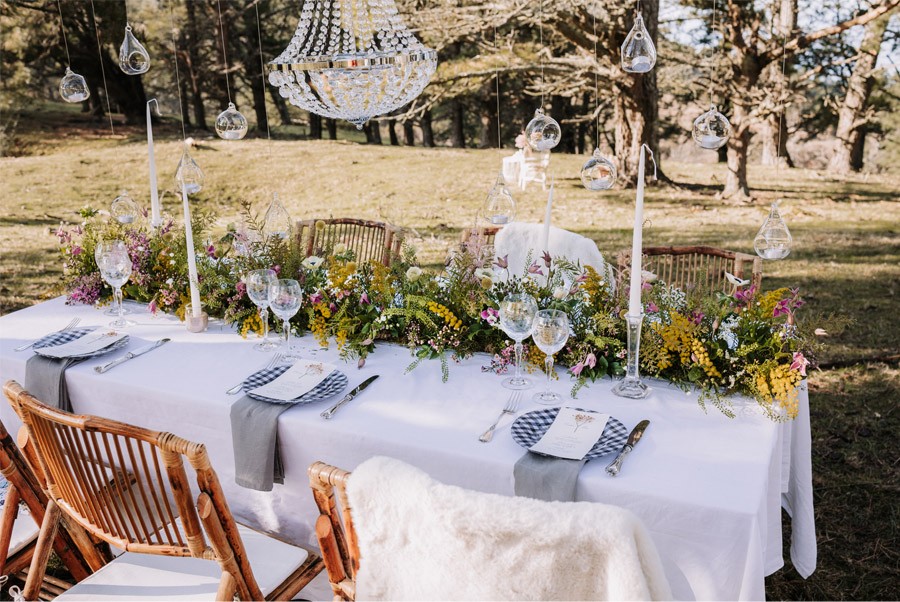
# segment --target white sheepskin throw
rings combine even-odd
[[[495,238],[495,250],[498,257],[508,256],[509,273],[513,275],[523,275],[528,266],[525,261],[529,255],[533,261],[537,261],[542,265],[544,224],[513,222],[500,229]],[[573,262],[578,262],[583,266],[591,265],[600,275],[605,275],[611,286],[615,286],[614,272],[592,240],[569,231],[551,226],[549,236],[549,252],[552,257],[564,257]]]
[[[425,473],[395,459],[378,457],[366,461],[353,472],[348,484],[348,494],[359,542],[360,568],[357,578],[357,600],[669,600],[672,595],[652,540],[639,520],[629,511],[617,507],[584,502],[551,502],[470,491],[436,482]]]

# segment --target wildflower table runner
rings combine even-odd
[[[224,391],[265,363],[266,355],[253,350],[253,344],[214,320],[206,333],[192,334],[176,319],[139,313],[129,316],[140,323],[128,333],[140,339],[172,338],[171,342],[156,352],[100,375],[92,369],[115,356],[89,359],[67,369],[68,389],[74,411],[102,416],[176,434],[206,444],[234,514],[297,543],[313,543],[316,512],[305,471],[317,459],[351,470],[370,457],[383,454],[410,463],[443,482],[486,492],[514,495],[513,468],[525,450],[510,437],[510,417],[502,419],[491,444],[479,443],[478,438],[503,407],[509,394],[500,384],[503,377],[480,371],[490,358],[480,355],[450,366],[449,383],[442,383],[439,362],[423,362],[409,374],[404,373],[412,358],[407,348],[379,344],[362,369],[341,362],[334,349],[319,352],[314,359],[337,364],[353,386],[375,373],[381,377],[330,420],[319,417],[329,401],[292,406],[279,416],[277,435],[284,463],[285,483],[268,492],[250,490],[234,484],[234,453],[229,412],[235,399]],[[765,597],[764,577],[783,566],[782,506],[793,512],[791,558],[805,576],[815,568],[816,550],[812,498],[808,391],[799,390],[799,418],[786,424],[775,424],[750,405],[739,409],[734,419],[698,408],[696,394],[653,380],[651,396],[644,400],[621,399],[610,394],[613,381],[599,381],[581,390],[575,402],[567,397],[572,382],[562,373],[552,388],[567,398],[564,404],[611,414],[629,429],[645,418],[654,425],[628,458],[619,477],[611,478],[604,471],[613,454],[588,462],[577,476],[576,500],[626,506],[643,521],[654,540],[676,599],[758,600]],[[83,306],[66,306],[62,297],[0,317],[0,378],[23,381],[28,354],[12,349],[45,333],[47,327],[80,316],[84,325],[107,324],[101,310]],[[12,432],[20,425],[8,403],[1,403],[0,417]],[[517,415],[539,408],[529,400],[525,400]],[[300,339],[301,350],[313,347],[310,336]]]

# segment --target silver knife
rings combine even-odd
[[[331,418],[338,409],[350,401],[380,376],[378,375],[373,375],[362,382],[362,383],[352,390],[343,398],[333,406],[319,414],[326,420]]]
[[[97,366],[94,368],[96,372],[103,373],[118,365],[148,352],[170,341],[170,338],[164,338],[139,348],[133,351],[129,352],[123,356],[102,366]]]
[[[634,447],[641,438],[645,430],[649,424],[649,420],[641,420],[634,428],[628,437],[626,444],[622,448],[616,458],[606,468],[606,472],[611,476],[617,476],[624,460],[628,453],[632,451]]]

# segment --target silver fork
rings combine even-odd
[[[479,441],[486,443],[491,441],[495,430],[501,419],[505,414],[513,414],[517,411],[517,407],[521,397],[521,392],[515,390],[511,395],[504,408],[495,421],[485,433],[480,436]]]
[[[263,370],[267,370],[273,368],[278,364],[282,357],[283,353],[276,353],[264,367]],[[244,381],[227,390],[226,393],[229,395],[233,395],[238,393],[242,390]]]
[[[71,320],[69,324],[57,332],[62,332],[67,331],[72,329],[80,323],[80,317],[76,317]],[[14,349],[14,351],[18,352],[23,351],[31,347],[40,340],[40,338],[21,346]]]

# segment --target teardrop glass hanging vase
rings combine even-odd
[[[694,140],[701,148],[711,150],[717,150],[726,144],[732,133],[732,126],[726,117],[718,111],[716,105],[711,105],[710,110],[704,113],[693,122],[692,135]]]
[[[525,132],[528,143],[533,150],[541,152],[550,150],[557,146],[560,140],[561,134],[561,130],[557,121],[551,117],[544,114],[543,108],[538,108],[535,112],[534,118],[527,124]]]
[[[216,119],[215,126],[216,131],[219,137],[226,140],[238,140],[243,138],[246,134],[248,130],[248,124],[247,120],[236,108],[234,103],[230,102],[225,110],[219,114]]]
[[[611,189],[617,181],[617,169],[611,160],[603,156],[598,147],[590,158],[583,166],[581,172],[581,180],[585,188],[592,191],[598,191]]]
[[[646,73],[654,67],[657,59],[657,52],[650,35],[644,24],[642,16],[638,12],[633,26],[621,48],[621,64],[624,71],[631,73]]]
[[[117,222],[124,225],[133,223],[136,221],[139,211],[138,206],[132,198],[124,191],[111,203],[110,212]]]
[[[273,198],[265,214],[263,226],[263,234],[268,237],[289,240],[292,229],[292,221],[289,214],[278,198],[277,193],[273,193]]]
[[[62,99],[67,102],[73,103],[82,102],[90,97],[90,91],[83,76],[72,72],[68,66],[66,72],[60,82],[59,88]]]
[[[489,191],[485,199],[482,212],[485,219],[493,225],[504,225],[513,221],[516,211],[516,204],[510,192],[506,186],[506,183],[501,171],[495,183]]]
[[[194,160],[188,152],[188,146],[185,144],[182,156],[178,164],[175,176],[175,180],[179,193],[183,186],[188,194],[194,194],[202,189],[204,179],[204,175],[198,164]]]
[[[147,72],[150,67],[150,58],[149,54],[145,48],[132,33],[131,25],[127,25],[125,29],[125,36],[120,48],[119,61],[120,67],[125,74],[132,75],[138,75]]]
[[[792,237],[787,226],[778,209],[779,200],[772,204],[768,217],[761,227],[754,240],[754,247],[757,254],[764,259],[773,260],[779,260],[788,256],[792,248]]]

